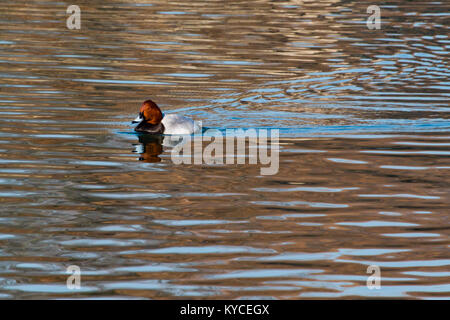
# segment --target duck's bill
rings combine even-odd
[[[140,123],[144,120],[143,117],[142,118],[139,114],[138,117],[135,118],[131,123],[133,124]]]

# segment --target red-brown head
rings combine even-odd
[[[140,111],[138,117],[131,123],[139,123],[144,122],[155,125],[161,123],[162,117],[163,119],[163,114],[157,104],[155,103],[151,100],[148,100],[144,101],[140,109]]]

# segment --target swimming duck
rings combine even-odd
[[[151,100],[145,100],[142,105],[138,117],[132,121],[132,124],[139,123],[135,128],[136,132],[156,134],[192,134],[199,131],[199,125],[189,118],[175,114],[164,115],[156,103]]]

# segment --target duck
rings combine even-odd
[[[149,99],[143,102],[138,115],[132,122],[132,124],[137,124],[134,130],[139,133],[160,134],[180,135],[187,134],[192,134],[198,132],[200,129],[199,125],[192,119],[178,114],[169,114],[165,115],[161,110],[156,103]]]

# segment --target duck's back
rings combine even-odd
[[[165,130],[164,129],[164,134],[190,134],[194,133],[198,131],[198,127],[196,123],[191,119],[187,117],[182,116],[175,114],[168,114],[164,116],[161,122],[164,126]]]

